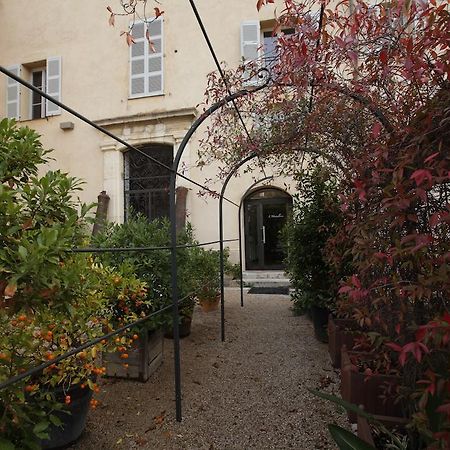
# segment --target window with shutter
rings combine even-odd
[[[163,94],[163,24],[162,17],[144,22],[137,22],[133,25],[132,32],[134,43],[130,48],[130,97],[139,97],[157,95]]]
[[[18,120],[20,119],[20,84],[12,78],[7,77],[6,82],[6,114],[8,118],[14,118]],[[21,74],[21,65],[16,65],[8,67],[9,71],[18,76],[22,75]]]
[[[61,102],[61,57],[53,57],[47,59],[46,68],[46,92],[57,100]],[[57,115],[61,114],[61,110],[59,106],[48,100],[46,100],[46,116],[50,116]]]
[[[243,63],[247,68],[244,73],[243,77],[247,84],[252,84],[257,83],[258,81],[257,77],[250,78],[255,69],[258,64],[260,45],[260,26],[259,21],[246,21],[241,23],[241,54],[243,61]]]

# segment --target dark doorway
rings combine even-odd
[[[284,254],[282,246],[280,234],[281,230],[285,224],[290,210],[292,206],[292,199],[290,195],[283,191],[278,189],[271,188],[269,189],[260,189],[250,194],[245,200],[245,211],[244,215],[245,231],[246,269],[253,270],[278,270],[283,269],[283,262]]]

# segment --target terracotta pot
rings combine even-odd
[[[376,374],[368,376],[360,372],[356,366],[351,361],[351,357],[366,359],[373,359],[373,354],[362,352],[348,352],[344,344],[341,354],[341,395],[344,400],[357,405],[362,405],[365,411],[371,414],[385,416],[404,417],[400,402],[396,402],[397,398],[396,392],[397,388],[401,383],[401,378],[397,376]],[[348,412],[348,417],[351,423],[356,423],[357,419],[356,413]],[[390,393],[383,398],[381,396],[386,393],[387,388]]]
[[[328,349],[333,367],[337,368],[341,368],[341,351],[343,344],[348,348],[352,348],[354,343],[355,332],[351,331],[348,331],[348,328],[356,328],[356,322],[350,319],[336,319],[330,314],[328,321]]]
[[[218,310],[220,301],[220,294],[218,294],[214,299],[210,300],[203,299],[199,298],[199,303],[201,308],[203,312],[209,312]]]

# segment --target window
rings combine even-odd
[[[18,119],[34,119],[52,116],[61,114],[61,108],[54,103],[45,99],[37,93],[26,88],[13,79],[7,77],[7,84],[6,107],[7,117]],[[43,61],[12,66],[8,68],[14,74],[27,80],[34,86],[47,93],[59,101],[61,101],[61,57],[53,57]]]
[[[41,118],[45,117],[45,102],[42,96],[32,90],[31,95],[31,119]],[[45,92],[45,82],[44,84],[45,76],[45,70],[41,69],[36,69],[32,71],[31,84],[44,92]]]
[[[163,22],[161,17],[148,22],[136,22],[133,26],[131,31],[134,42],[130,47],[130,97],[139,97],[157,95],[163,94]]]
[[[125,220],[132,213],[141,213],[150,220],[162,217],[169,217],[169,201],[170,171],[160,166],[140,153],[133,150],[125,152],[124,159],[124,175]],[[166,145],[148,145],[139,149],[146,154],[165,164],[166,166],[171,167],[173,160],[173,147]]]
[[[264,67],[270,68],[277,63],[279,56],[279,46],[278,41],[280,34],[273,35],[273,30],[262,31],[263,46],[262,49],[263,57],[263,61]],[[282,32],[283,35],[290,35],[294,34],[294,29],[290,28],[288,29],[283,29]]]
[[[246,21],[241,23],[241,54],[244,66],[248,69],[244,71],[243,79],[247,80],[246,84],[255,84],[259,82],[255,77],[251,78],[252,73],[262,64],[264,67],[269,68],[276,64],[279,54],[279,49],[278,42],[279,34],[273,36],[273,28],[260,31],[260,23],[257,21]],[[282,30],[282,34],[289,35],[294,33],[294,29],[290,28]]]

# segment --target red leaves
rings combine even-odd
[[[120,34],[121,36],[125,35],[126,41],[128,46],[130,46],[135,42],[133,38],[131,33],[126,31],[122,31]]]
[[[423,353],[429,353],[429,350],[426,345],[421,342],[411,342],[407,344],[402,347],[399,345],[392,342],[384,344],[399,354],[399,362],[401,366],[404,366],[406,362],[409,352],[413,355],[418,362],[421,362]]]
[[[260,10],[264,4],[274,3],[275,0],[258,0],[256,6],[258,11],[260,11]]]
[[[414,171],[410,178],[411,179],[415,181],[417,186],[419,186],[426,180],[430,182],[431,183],[433,179],[433,177],[430,171],[426,169],[419,169]]]
[[[154,10],[155,14],[155,18],[157,18],[164,14],[164,11],[162,11],[157,7],[155,7]]]
[[[386,66],[388,62],[388,52],[386,48],[383,48],[380,53],[379,58],[379,59],[383,66]]]
[[[372,128],[372,135],[375,139],[379,137],[381,133],[382,127],[381,123],[377,121],[378,122],[375,122]]]

